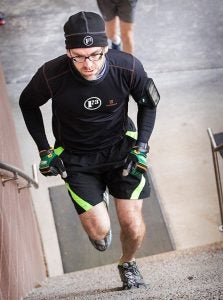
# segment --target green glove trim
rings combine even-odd
[[[39,165],[39,169],[41,173],[45,176],[55,176],[59,174],[60,174],[62,178],[66,178],[68,176],[67,175],[63,162],[59,156],[57,154],[59,151],[61,155],[62,151],[62,146],[60,150],[57,149],[57,153],[55,153],[54,149],[53,148],[46,150],[40,151],[40,156],[41,160]]]
[[[128,176],[129,174],[140,179],[143,173],[147,172],[147,152],[142,152],[140,151],[138,146],[135,146],[130,152],[127,158],[125,166],[123,172],[123,176]]]
[[[44,150],[40,152],[41,161],[40,162],[39,166],[40,172],[44,174],[44,173],[48,173],[50,169],[50,164],[52,160],[56,157],[57,157],[57,156],[52,148],[48,150]]]
[[[141,152],[137,149],[133,148],[130,152],[130,154],[134,155],[137,160],[137,162],[143,165],[147,165],[146,154],[147,153],[143,153]]]
[[[64,150],[65,149],[61,146],[56,148],[55,147],[54,151],[56,154],[56,155],[60,156]]]

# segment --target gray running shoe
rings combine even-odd
[[[142,276],[139,271],[135,261],[130,261],[132,262],[126,262],[121,265],[118,265],[118,268],[121,279],[123,283],[123,290],[127,290],[133,288],[138,288],[142,286],[146,287]]]
[[[111,228],[107,234],[104,239],[100,240],[94,240],[89,237],[89,239],[94,247],[98,250],[100,251],[104,251],[111,245],[112,239],[112,233]]]
[[[112,233],[111,228],[103,240],[94,240],[89,237],[89,239],[94,247],[98,250],[100,251],[104,251],[111,245],[112,239]],[[103,200],[108,211],[109,201],[109,195],[107,191],[106,190],[103,194]]]

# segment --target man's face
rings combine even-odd
[[[73,61],[75,67],[78,71],[85,79],[90,81],[92,80],[96,80],[99,73],[104,63],[105,59],[104,54],[108,51],[108,47],[94,47],[90,48],[79,48],[71,49],[67,50],[67,54]]]

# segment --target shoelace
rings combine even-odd
[[[124,272],[124,276],[128,278],[131,282],[129,283],[135,283],[137,279],[141,279],[141,276],[138,270],[136,265],[134,263],[133,265],[129,265],[125,267],[125,265],[123,265]]]

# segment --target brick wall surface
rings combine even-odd
[[[39,232],[32,203],[31,194],[29,189],[22,189],[19,193],[16,181],[8,181],[4,185],[0,181],[0,300],[12,300],[23,299],[26,294],[34,287],[39,285],[46,277],[46,270]],[[22,164],[12,114],[8,100],[5,82],[2,68],[0,64],[0,161],[14,166],[18,168],[22,169]],[[0,169],[1,176],[11,176],[12,173]],[[19,177],[19,183],[24,185],[25,181]]]

